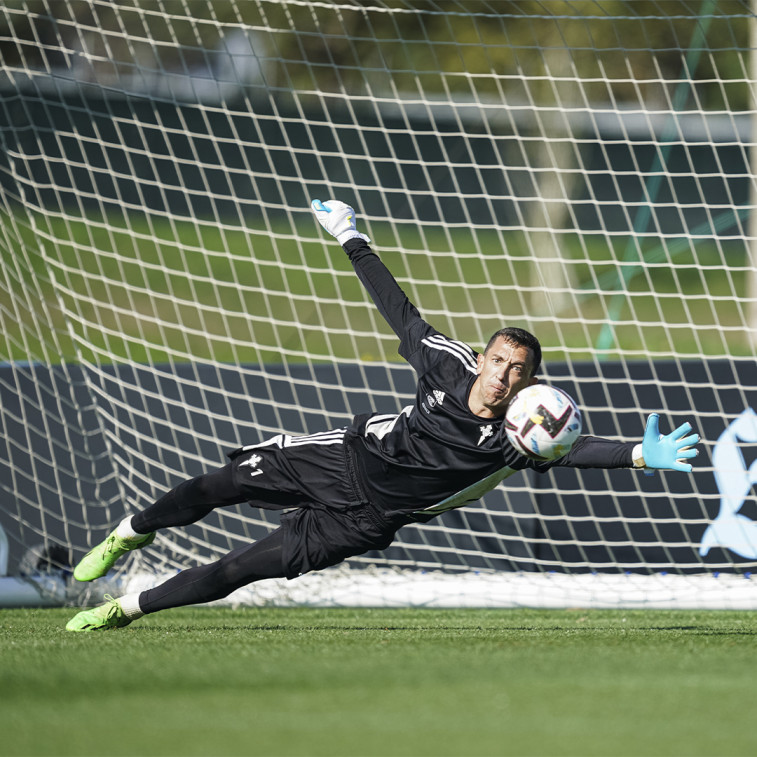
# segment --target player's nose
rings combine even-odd
[[[513,370],[513,366],[508,364],[504,368],[502,378],[503,383],[510,385],[518,382],[520,378],[520,374],[517,370]]]
[[[495,378],[502,383],[507,383],[507,378],[509,374],[509,368],[507,364],[503,364],[498,366],[495,370]]]

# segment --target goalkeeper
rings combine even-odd
[[[292,578],[339,563],[350,556],[387,548],[400,527],[412,523],[423,523],[445,511],[475,501],[509,475],[528,467],[542,473],[554,466],[691,470],[688,460],[697,454],[698,436],[687,422],[665,437],[659,434],[657,414],[650,415],[643,439],[639,444],[581,435],[565,457],[544,462],[523,457],[506,439],[503,420],[510,401],[521,389],[536,383],[541,360],[541,345],[531,333],[517,328],[503,328],[492,336],[483,354],[438,332],[424,320],[368,244],[369,239],[357,231],[352,208],[340,201],[313,201],[312,207],[319,224],[339,241],[376,306],[400,340],[399,351],[418,374],[415,402],[394,415],[371,414],[356,416],[348,427],[304,436],[283,435],[235,450],[225,466],[181,483],[144,510],[124,519],[106,540],[86,554],[73,572],[78,581],[91,581],[106,575],[121,555],[151,544],[157,530],[193,524],[217,508],[249,502],[254,507],[283,511],[280,527],[260,540],[237,549],[214,562],[187,569],[152,588],[115,599],[107,596],[103,605],[79,613],[66,624],[69,631],[92,631],[125,626],[143,615],[166,609],[215,601],[252,582],[270,578]]]

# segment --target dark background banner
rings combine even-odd
[[[112,366],[93,371],[74,365],[15,364],[0,365],[0,498],[0,522],[10,540],[10,573],[28,548],[47,540],[81,551],[122,517],[124,490],[140,508],[181,479],[225,462],[225,453],[238,445],[260,442],[279,429],[296,435],[345,425],[352,414],[366,411],[397,412],[414,393],[414,374],[404,363],[389,367],[366,364],[225,367],[216,365]],[[548,379],[574,396],[584,412],[586,433],[640,440],[647,412],[659,409],[663,434],[688,419],[704,439],[694,474],[557,470],[546,476],[519,474],[486,497],[485,503],[446,514],[435,522],[445,527],[403,528],[400,543],[376,558],[414,559],[459,568],[465,565],[449,546],[486,555],[464,558],[473,568],[586,570],[665,570],[702,571],[731,564],[731,570],[748,571],[757,554],[750,554],[749,532],[737,551],[713,545],[704,555],[699,548],[709,524],[721,513],[723,477],[718,481],[711,465],[716,442],[739,417],[757,434],[750,408],[757,408],[754,367],[749,361],[574,364],[572,379],[566,366],[551,365]],[[757,439],[743,437],[728,448],[726,479],[745,495],[739,508],[731,502],[730,526],[757,530],[757,512],[751,478],[756,476]],[[244,535],[259,538],[266,526],[245,526]],[[506,540],[492,538],[492,523]],[[492,522],[488,510],[499,513]]]

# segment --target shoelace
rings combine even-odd
[[[111,595],[105,593],[104,598],[110,605],[106,614],[106,618],[109,622],[113,617],[118,615],[120,608],[116,599]]]

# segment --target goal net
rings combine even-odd
[[[223,464],[227,450],[281,433],[304,434],[346,425],[356,412],[398,412],[414,394],[414,374],[397,356],[397,341],[368,299],[339,245],[314,223],[309,200],[336,198],[354,205],[375,248],[429,323],[478,349],[503,325],[519,325],[538,335],[545,351],[542,377],[573,394],[583,411],[586,433],[640,440],[648,413],[659,411],[663,433],[688,420],[704,438],[694,474],[566,470],[511,478],[476,504],[444,515],[424,527],[403,527],[391,548],[350,560],[339,568],[288,582],[262,582],[231,597],[242,603],[750,607],[757,605],[752,571],[757,563],[757,254],[754,250],[755,20],[749,2],[527,2],[239,0],[87,0],[11,0],[0,7],[0,575],[4,601],[82,601],[68,567],[121,520],[187,478]],[[98,599],[109,586],[131,590],[260,538],[278,525],[277,515],[244,506],[219,510],[200,523],[160,534],[152,546],[128,557],[107,581],[84,588]]]

